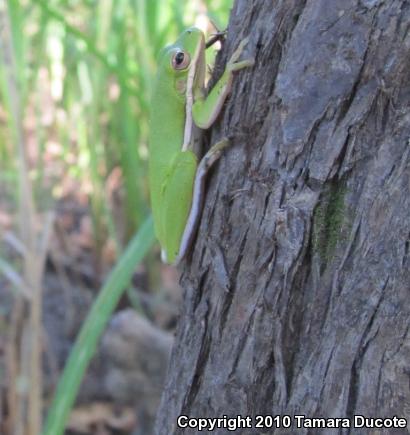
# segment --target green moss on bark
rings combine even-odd
[[[322,266],[332,260],[335,249],[342,235],[342,229],[345,219],[345,202],[346,188],[343,183],[332,183],[328,191],[324,193],[317,206],[314,211],[313,234],[313,246],[314,252],[318,254],[321,260]]]

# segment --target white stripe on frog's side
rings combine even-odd
[[[193,126],[192,107],[193,109],[194,100],[193,89],[195,78],[197,66],[197,62],[200,55],[204,48],[205,42],[202,37],[201,44],[198,44],[195,54],[193,59],[191,59],[189,72],[188,71],[186,94],[186,109],[185,118],[184,139],[182,147],[182,151],[185,151],[189,149],[191,142]]]

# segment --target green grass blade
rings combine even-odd
[[[67,21],[62,13],[52,7],[47,1],[41,0],[34,0],[34,3],[39,6],[48,19],[54,20],[62,24],[67,32],[77,39],[85,44],[87,51],[97,59],[105,66],[107,70],[115,74],[124,88],[133,95],[138,94],[138,90],[126,82],[133,75],[125,70],[124,65],[119,65],[108,58],[104,52],[101,52],[94,42],[94,40],[78,29],[69,23]]]
[[[130,281],[133,272],[137,264],[142,261],[154,241],[154,233],[152,220],[150,216],[140,228],[138,232],[131,241],[107,279],[92,307],[74,345],[61,377],[51,406],[48,415],[43,435],[63,435],[65,425],[72,407],[86,369],[97,348],[98,341],[108,321],[120,298]]]
[[[22,8],[20,2],[17,0],[8,0],[7,4],[11,30],[13,53],[14,54],[15,70],[17,74],[16,80],[21,94],[24,98],[26,91],[26,83],[24,79],[25,63],[25,39],[22,30],[24,27],[23,23]]]

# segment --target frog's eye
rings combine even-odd
[[[190,58],[189,54],[183,51],[179,51],[174,54],[174,55],[172,59],[172,67],[176,70],[182,70],[188,67],[190,63]]]

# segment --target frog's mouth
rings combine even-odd
[[[192,109],[194,102],[194,98],[193,91],[196,86],[200,86],[201,80],[203,84],[205,69],[205,39],[203,35],[201,35],[201,39],[193,56],[187,78],[186,97],[186,110],[184,134],[184,139],[182,147],[182,151],[186,151],[189,147],[191,140],[192,132],[193,128]]]

